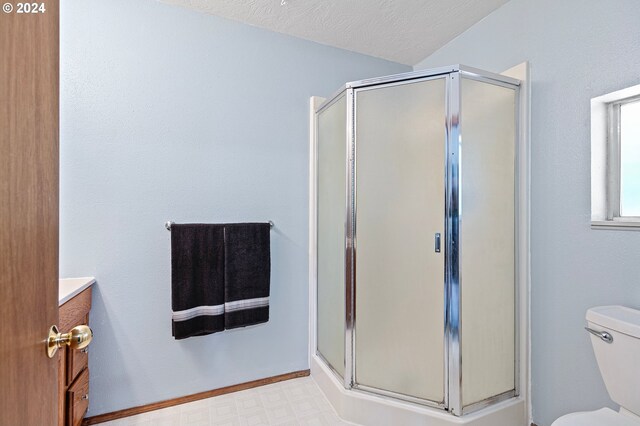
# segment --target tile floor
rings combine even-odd
[[[103,426],[219,426],[300,425],[327,426],[354,425],[340,419],[313,379],[308,377],[286,381],[167,408],[104,423]]]

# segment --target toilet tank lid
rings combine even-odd
[[[615,331],[617,331],[640,339],[640,311],[632,308],[616,305],[612,306],[601,306],[588,309],[586,316],[587,321]]]

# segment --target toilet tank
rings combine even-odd
[[[588,309],[586,316],[588,328],[598,333],[608,333],[613,339],[610,343],[596,335],[590,334],[592,344],[600,371],[611,399],[625,409],[636,415],[640,416],[640,311],[622,306],[601,306]]]

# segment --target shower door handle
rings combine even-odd
[[[435,251],[436,253],[440,253],[441,251],[441,234],[436,232],[434,240]]]

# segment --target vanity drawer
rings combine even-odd
[[[86,347],[80,350],[67,350],[67,364],[66,368],[67,378],[67,385],[73,382],[80,372],[88,366],[88,351],[89,347]]]
[[[72,385],[68,388],[67,395],[67,426],[77,426],[81,425],[84,415],[87,411],[89,402],[88,398],[89,388],[89,369],[85,368]]]
[[[90,311],[91,303],[91,288],[88,288],[62,305],[59,310],[59,330],[63,333],[65,333],[75,326],[80,325],[85,323],[85,319]]]

